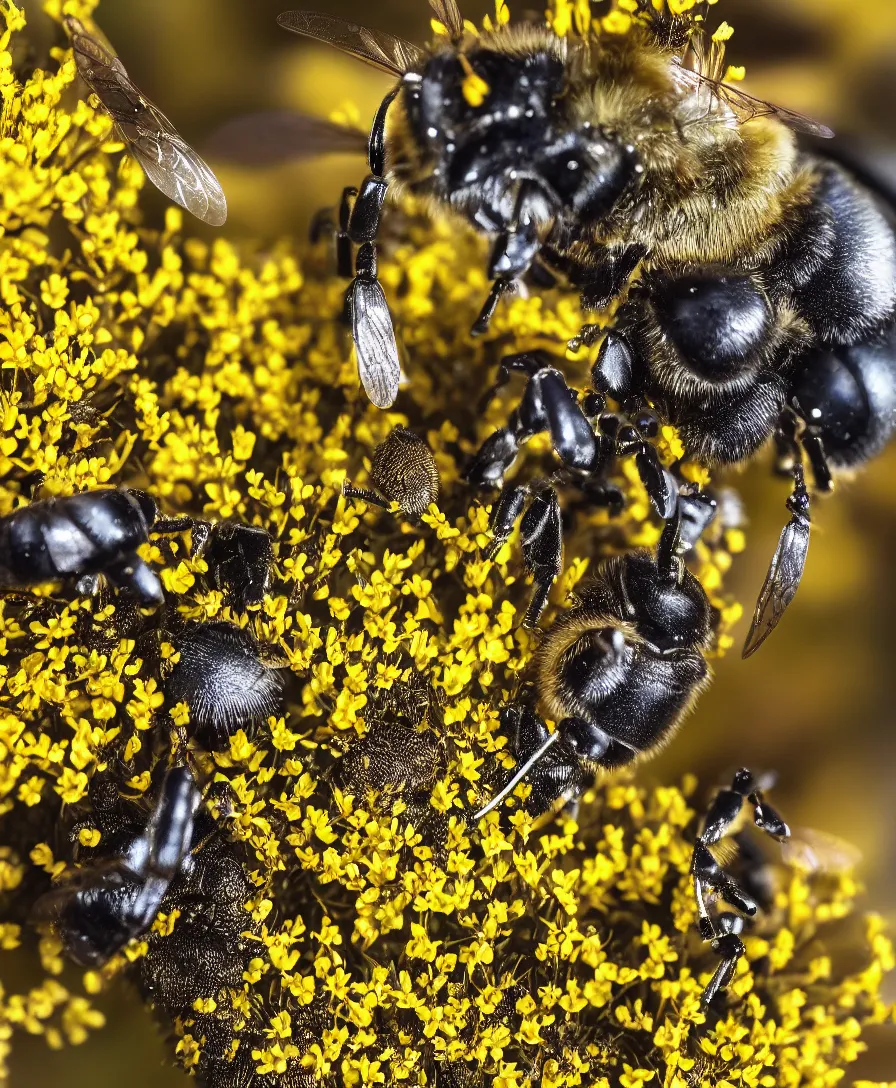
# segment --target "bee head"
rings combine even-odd
[[[567,90],[566,67],[559,54],[546,49],[511,54],[485,47],[465,52],[441,52],[431,58],[415,81],[407,83],[407,111],[411,130],[426,159],[429,173],[417,187],[446,201],[487,234],[515,231],[533,223],[537,230],[565,218],[579,223],[598,221],[608,214],[637,175],[633,152],[608,133],[575,117]]]

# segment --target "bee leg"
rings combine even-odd
[[[360,500],[383,509],[388,510],[390,505],[384,498],[371,489],[357,488],[347,482],[343,484],[342,493],[348,498]]]
[[[833,489],[833,480],[831,471],[824,448],[823,440],[813,427],[808,426],[800,438],[800,444],[805,451],[812,471],[813,483],[816,490],[823,493],[830,493]]]
[[[635,365],[631,350],[624,337],[611,329],[606,334],[591,372],[592,387],[596,392],[609,395],[621,402],[631,395]],[[595,341],[603,330],[601,329],[591,342]]]
[[[523,510],[529,491],[527,487],[518,485],[510,485],[503,490],[493,507],[489,522],[493,535],[493,540],[486,550],[485,557],[491,561],[509,537],[516,522]]]
[[[521,524],[521,537],[524,562],[528,571],[533,574],[534,582],[532,597],[523,621],[525,626],[534,627],[538,622],[554,582],[562,571],[562,527],[560,507],[556,492],[552,487],[547,487],[537,495],[523,517]]]
[[[743,916],[754,917],[758,910],[757,901],[726,873],[711,854],[710,847],[724,837],[739,816],[745,803],[752,805],[755,825],[778,841],[789,836],[789,829],[774,809],[766,803],[752,773],[746,769],[739,769],[734,776],[731,786],[716,793],[704,818],[702,829],[694,847],[691,868],[698,911],[698,925],[700,934],[723,959],[703,994],[703,1005],[708,1005],[719,991],[725,989],[733,976],[737,961],[745,952],[739,936],[743,928]],[[722,912],[713,920],[707,899],[707,889],[741,913]]]
[[[656,565],[668,584],[677,583],[681,575],[681,564],[680,560],[681,548],[682,506],[678,502],[673,516],[666,520],[657,548]]]
[[[144,604],[154,606],[164,603],[164,595],[160,580],[144,560],[134,553],[123,556],[116,561],[105,566],[103,572],[114,585],[125,588],[136,595]]]
[[[519,452],[519,443],[511,428],[499,428],[482,445],[465,472],[465,478],[471,485],[479,487],[502,487],[504,479],[504,475],[512,465]]]
[[[349,243],[359,246],[355,264],[355,274],[346,294],[345,318],[350,324],[362,385],[373,403],[380,408],[389,408],[397,398],[400,375],[400,364],[392,321],[384,293],[378,279],[376,240],[388,184],[385,178],[385,127],[387,113],[400,88],[396,88],[385,97],[376,113],[368,141],[368,161],[371,172],[362,184],[348,214],[344,232]],[[345,248],[338,259],[345,266],[347,259]],[[339,214],[345,219],[346,196]]]
[[[743,918],[730,912],[723,912],[718,919],[718,934],[711,939],[712,950],[723,959],[704,990],[701,1001],[704,1007],[708,1007],[719,992],[726,990],[734,975],[738,961],[745,953],[745,947],[739,933],[743,931]]]
[[[596,266],[590,268],[590,278],[581,285],[580,292],[582,309],[596,311],[605,310],[624,290],[640,262],[648,252],[645,246],[633,244],[614,251],[604,247],[600,252]]]
[[[663,466],[655,449],[631,423],[625,423],[613,413],[603,413],[598,418],[598,426],[601,434],[615,442],[618,456],[634,455],[639,476],[657,513],[666,521],[673,516],[677,508],[678,485],[671,473]]]
[[[312,245],[318,245],[327,235],[335,235],[338,229],[337,224],[333,217],[332,208],[321,208],[313,214],[310,222],[308,235],[309,241]]]
[[[502,296],[511,293],[515,290],[515,284],[513,280],[500,278],[495,280],[479,314],[471,328],[471,336],[480,336],[487,331]]]
[[[352,214],[353,202],[358,196],[358,190],[354,187],[345,187],[340,202],[339,211],[338,228],[335,233],[335,241],[337,273],[340,277],[351,278],[353,274],[353,254],[352,243],[349,233],[349,226]]]

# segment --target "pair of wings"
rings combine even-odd
[[[217,178],[198,154],[182,139],[166,116],[140,93],[112,48],[95,32],[89,32],[76,17],[66,16],[63,23],[70,37],[79,76],[98,99],[115,124],[120,134],[152,183],[171,199],[201,220],[213,226],[220,226],[225,222],[227,213],[226,199]]]

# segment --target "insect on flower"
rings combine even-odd
[[[369,177],[343,194],[338,233],[339,271],[351,276],[351,245],[360,246],[347,301],[362,382],[375,404],[388,407],[398,394],[399,363],[385,298],[377,280],[375,243],[386,192],[409,192],[493,240],[488,272],[494,283],[472,331],[485,332],[501,299],[520,284],[556,283],[579,292],[584,310],[602,311],[621,301],[610,331],[587,324],[569,346],[576,349],[604,338],[591,380],[595,391],[634,408],[653,405],[663,423],[676,425],[689,455],[709,466],[742,463],[774,439],[793,478],[790,516],[760,595],[744,653],[751,654],[774,629],[797,590],[808,550],[811,496],[802,471],[806,460],[817,492],[830,490],[836,470],[861,465],[882,449],[896,427],[896,357],[892,316],[896,305],[896,239],[873,195],[838,158],[797,141],[834,136],[825,126],[726,84],[727,23],[708,33],[704,0],[680,14],[646,0],[627,5],[627,33],[608,33],[596,17],[558,34],[557,23],[510,22],[507,8],[480,34],[464,22],[455,0],[429,0],[441,30],[425,48],[325,14],[294,11],[279,16],[281,26],[349,53],[398,79],[376,113],[368,145]],[[345,148],[346,129],[294,129],[304,154]]]
[[[226,199],[219,182],[209,167],[180,136],[166,116],[144,96],[129,78],[126,70],[110,45],[99,37],[97,32],[88,32],[77,18],[66,15],[64,24],[72,43],[78,74],[115,123],[117,130],[153,184],[164,194],[198,218],[212,226],[222,226],[227,216]]]

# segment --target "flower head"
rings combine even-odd
[[[460,478],[466,459],[510,411],[504,396],[478,414],[469,391],[483,389],[503,352],[546,346],[557,354],[581,324],[577,299],[555,293],[510,299],[481,341],[465,335],[487,288],[482,247],[404,203],[392,213],[402,241],[390,244],[380,272],[405,349],[406,382],[393,412],[367,404],[339,317],[344,291],[325,252],[284,241],[267,249],[184,237],[178,209],[151,228],[138,210],[143,175],[112,140],[109,121],[73,96],[74,61],[66,48],[24,77],[13,68],[11,40],[25,29],[22,13],[6,0],[1,48],[0,366],[0,515],[31,500],[107,486],[140,487],[156,497],[164,512],[262,527],[274,542],[273,584],[261,604],[238,610],[213,583],[185,533],[153,538],[145,556],[161,571],[170,606],[154,613],[113,592],[73,598],[45,591],[0,603],[0,810],[5,815],[0,887],[9,911],[28,912],[38,888],[72,867],[54,832],[60,817],[71,826],[81,862],[109,857],[103,810],[145,815],[159,772],[172,759],[187,759],[207,793],[191,868],[175,880],[152,927],[100,971],[86,973],[83,996],[57,980],[64,967],[57,938],[41,939],[45,981],[27,994],[0,993],[3,1047],[16,1027],[77,1044],[102,1022],[89,997],[128,973],[174,1035],[177,1062],[212,1085],[433,1083],[561,1086],[726,1083],[748,1086],[826,1084],[861,1050],[861,1026],[891,1017],[877,993],[893,952],[878,920],[866,920],[863,964],[844,966],[819,942],[852,907],[851,880],[782,876],[719,1014],[702,1009],[700,994],[717,961],[696,936],[689,866],[696,821],[693,785],[649,790],[621,780],[588,793],[578,818],[537,822],[516,803],[478,823],[471,818],[511,765],[498,714],[527,680],[537,637],[521,626],[529,592],[511,546],[487,561],[488,509]],[[176,624],[225,620],[247,628],[290,675],[285,710],[212,754],[190,739],[188,707],[165,698]],[[552,594],[548,623],[599,559],[635,546],[654,547],[660,531],[631,464],[621,464],[625,512],[578,511],[566,539],[568,563]],[[439,499],[415,522],[342,495],[347,478],[365,484],[376,448],[399,425],[427,440],[441,479]],[[737,612],[721,583],[739,540],[700,546],[694,568],[719,610],[718,647]],[[14,923],[0,926],[0,948],[16,948],[26,934]],[[567,358],[569,381],[583,383],[587,360]],[[526,448],[531,470],[549,451],[539,439]],[[669,463],[683,453],[671,429],[662,450]],[[86,17],[92,4],[66,2],[64,10]]]

